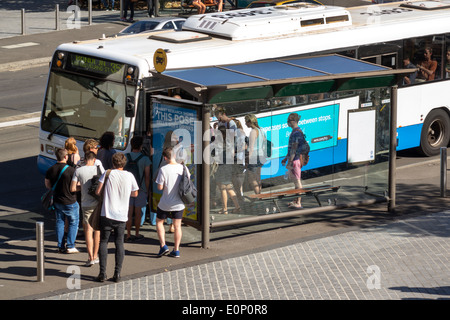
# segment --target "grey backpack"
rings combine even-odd
[[[184,204],[188,205],[194,202],[197,196],[197,190],[193,182],[190,178],[189,176],[187,167],[183,164],[183,172],[181,176],[181,180],[179,186],[179,194]]]

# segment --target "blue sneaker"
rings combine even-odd
[[[168,247],[166,246],[168,245],[163,245],[165,246],[161,247],[159,253],[158,252],[158,257],[160,257],[168,253],[169,251]]]
[[[178,251],[172,250],[174,251],[171,251],[169,255],[170,257],[179,258],[180,256],[180,252]]]

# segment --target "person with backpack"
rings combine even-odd
[[[125,240],[127,242],[143,240],[143,235],[139,234],[141,222],[142,210],[147,204],[147,199],[149,199],[150,189],[150,168],[151,162],[150,158],[142,153],[142,148],[144,140],[142,136],[134,136],[130,142],[132,148],[131,152],[126,154],[127,159],[127,163],[124,170],[131,172],[134,176],[139,186],[138,196],[136,198],[132,197],[130,199],[127,226],[127,236]],[[131,237],[131,231],[133,223],[135,227],[135,236]]]
[[[157,189],[163,191],[162,196],[158,204],[157,209],[156,228],[160,244],[160,249],[157,255],[160,257],[170,252],[166,244],[165,239],[164,219],[170,218],[173,220],[174,230],[174,248],[169,255],[176,258],[180,257],[180,246],[182,234],[181,228],[181,224],[183,213],[185,209],[185,205],[179,194],[180,184],[184,170],[184,165],[177,162],[175,157],[175,153],[172,147],[166,147],[163,151],[164,162],[168,163],[160,168],[156,179]]]
[[[57,148],[55,152],[57,163],[48,169],[45,176],[45,186],[50,190],[55,184],[54,195],[54,203],[56,219],[56,232],[58,248],[58,253],[77,253],[79,252],[75,245],[78,230],[79,218],[79,205],[77,201],[76,194],[70,190],[70,185],[75,169],[67,164],[68,156],[67,150],[63,148]],[[64,235],[65,221],[67,219],[68,223],[67,244],[64,243]]]
[[[100,231],[93,230],[92,226],[89,223],[89,217],[93,212],[98,202],[96,198],[89,194],[89,189],[92,185],[93,177],[96,175],[102,175],[105,171],[102,167],[95,165],[96,156],[94,152],[89,151],[84,154],[85,165],[77,168],[73,176],[70,187],[71,192],[81,191],[81,207],[83,215],[83,226],[88,256],[88,260],[84,266],[89,267],[97,263],[99,263],[98,254],[100,239]]]
[[[298,124],[300,117],[297,113],[291,113],[288,117],[287,122],[288,126],[292,128],[292,131],[289,137],[288,147],[288,151],[286,156],[281,162],[282,166],[286,165],[286,169],[288,170],[289,179],[294,182],[295,189],[302,189],[301,176],[301,167],[302,169],[301,157],[302,151],[306,142],[304,135]],[[293,209],[302,209],[301,198],[302,197],[298,197],[297,199],[289,203],[289,207]]]

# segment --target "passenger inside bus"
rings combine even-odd
[[[411,69],[416,69],[416,71],[407,75],[403,78],[403,85],[407,85],[414,84],[417,76],[417,67],[412,63],[411,62],[409,56],[405,56],[405,57],[403,60],[403,64],[404,68]]]
[[[425,60],[417,66],[419,69],[419,76],[417,79],[418,82],[431,81],[435,79],[435,77],[437,66],[437,61],[433,59],[432,54],[433,56],[433,52],[431,47],[426,47],[425,49],[424,56]]]

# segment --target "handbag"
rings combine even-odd
[[[63,173],[69,166],[70,165],[66,165],[61,171],[54,185],[44,193],[41,197],[41,202],[44,209],[46,211],[49,213],[54,213],[55,210],[54,205],[53,197],[56,186],[58,183]]]
[[[97,204],[93,211],[88,220],[89,225],[96,231],[100,230],[100,220],[102,208],[103,203],[104,187],[103,187],[102,192],[100,196]],[[107,170],[105,176],[104,184],[102,185],[105,186],[109,175],[111,170]]]

